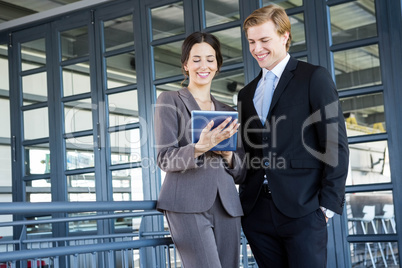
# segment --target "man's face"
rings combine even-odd
[[[248,28],[247,35],[249,43],[249,49],[252,56],[256,59],[258,63],[261,68],[265,68],[271,70],[283,59],[284,59],[287,53],[286,46],[287,41],[289,37],[289,33],[287,32],[283,35],[279,35],[273,22],[269,21],[259,25]]]

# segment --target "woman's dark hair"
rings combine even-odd
[[[215,50],[218,70],[217,71],[218,73],[223,63],[223,59],[220,48],[220,42],[217,37],[209,33],[201,32],[194,32],[185,39],[182,45],[181,64],[182,71],[185,76],[185,78],[183,82],[182,83],[186,80],[188,76],[188,72],[184,70],[184,66],[186,65],[189,58],[192,47],[196,44],[200,43],[204,43],[204,42],[208,44]]]

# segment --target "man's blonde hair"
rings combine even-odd
[[[248,32],[247,32],[249,28],[260,25],[269,21],[271,21],[275,24],[277,33],[281,36],[288,32],[289,32],[289,37],[286,44],[286,49],[288,52],[291,42],[291,26],[289,18],[283,8],[279,6],[275,5],[269,5],[264,7],[263,7],[252,12],[245,20],[243,24],[243,29],[247,37]]]

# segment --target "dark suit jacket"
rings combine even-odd
[[[261,77],[262,73],[240,91],[238,97],[238,108],[242,127],[241,134],[248,161],[248,168],[245,182],[240,187],[240,196],[244,213],[249,213],[255,204],[266,174],[272,194],[272,198],[275,204],[282,213],[293,218],[301,217],[323,206],[341,215],[344,202],[345,185],[348,169],[348,161],[349,153],[344,118],[340,107],[336,88],[331,77],[325,68],[299,61],[291,57],[283,73],[275,90],[265,126],[263,127],[254,107],[253,99],[257,84]]]
[[[196,159],[194,157],[194,145],[191,140],[191,110],[200,110],[196,101],[186,87],[179,91],[165,92],[158,97],[155,109],[155,123],[157,154],[158,165],[166,174],[159,196],[156,208],[161,211],[165,210],[174,212],[193,213],[205,212],[211,207],[216,199],[218,191],[223,205],[228,213],[232,216],[239,216],[243,215],[238,193],[234,182],[239,184],[244,180],[245,170],[242,166],[244,157],[244,152],[238,137],[238,148],[233,157],[233,168],[228,168],[225,164],[222,157],[210,152],[205,153]],[[233,111],[231,107],[219,102],[211,96],[216,111]]]

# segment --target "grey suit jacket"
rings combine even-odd
[[[246,170],[242,167],[244,156],[244,151],[241,145],[241,140],[238,136],[238,147],[233,157],[233,168],[228,168],[224,162],[222,157],[211,152],[206,152],[198,158],[194,158],[194,148],[195,144],[191,142],[191,110],[200,110],[196,101],[186,87],[178,91],[164,92],[158,98],[155,108],[155,127],[158,165],[166,174],[159,196],[156,208],[160,211],[169,211],[187,213],[198,213],[207,211],[213,204],[216,199],[218,192],[224,207],[231,216],[242,216],[243,213],[235,183],[240,184],[244,179]],[[219,102],[211,96],[216,110],[233,110],[232,108]]]

